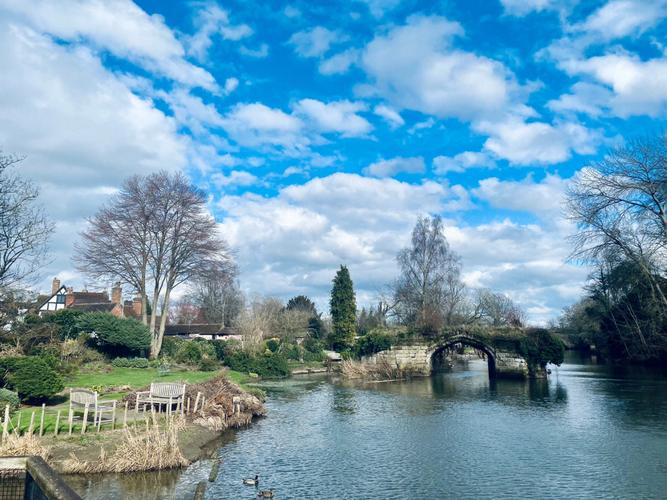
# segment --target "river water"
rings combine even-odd
[[[369,384],[346,384],[321,378],[299,378],[262,384],[268,393],[269,416],[242,431],[226,433],[215,452],[223,459],[219,475],[215,483],[208,483],[206,499],[257,499],[255,488],[241,485],[241,478],[260,474],[260,489],[274,488],[276,499],[358,499],[519,498],[667,498],[667,375],[644,371],[617,371],[569,353],[563,366],[554,368],[548,381],[489,381],[485,361],[472,361],[449,372],[411,381]],[[201,461],[184,471],[117,476],[94,476],[74,481],[74,486],[88,498],[192,498],[196,483],[208,477],[211,461]]]

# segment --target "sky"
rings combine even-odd
[[[441,215],[450,247],[462,257],[464,282],[471,288],[488,287],[508,295],[525,309],[531,322],[543,324],[580,297],[589,269],[567,259],[571,249],[567,239],[576,229],[565,217],[562,204],[570,180],[624,140],[664,130],[667,109],[667,1],[490,0],[486,1],[348,0],[325,2],[65,0],[0,0],[0,149],[26,156],[19,172],[39,184],[42,202],[56,223],[49,261],[40,271],[33,286],[46,292],[54,275],[70,286],[98,287],[76,272],[70,256],[86,219],[116,191],[126,176],[163,170],[184,172],[209,194],[209,205],[223,236],[235,251],[243,291],[283,298],[306,293],[325,309],[333,275],[341,263],[349,266],[360,306],[372,304],[397,273],[395,254],[407,244],[418,215]]]

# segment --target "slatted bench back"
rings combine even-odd
[[[151,383],[150,394],[151,396],[163,398],[176,398],[184,395],[185,389],[185,384],[173,383]]]
[[[75,405],[80,406],[84,406],[87,404],[92,407],[96,405],[98,396],[97,392],[85,389],[72,389],[70,392],[70,402]]]

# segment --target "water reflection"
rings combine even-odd
[[[652,373],[619,372],[569,355],[564,366],[554,369],[549,381],[489,380],[485,361],[475,359],[451,372],[403,382],[369,384],[329,382],[319,379],[291,379],[262,385],[269,394],[269,416],[248,429],[231,434],[235,437],[218,445],[223,464],[216,482],[210,485],[207,498],[255,498],[256,492],[240,485],[240,478],[259,471],[263,488],[276,488],[276,498],[304,499],[331,498],[365,499],[370,498],[412,499],[433,498],[522,498],[538,495],[550,498],[663,498],[667,487],[667,380]],[[178,473],[156,476],[155,482],[130,476],[88,480],[84,486],[89,498],[190,498],[197,480],[207,476],[210,465],[204,462]]]

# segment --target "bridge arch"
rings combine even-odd
[[[490,378],[495,378],[496,374],[496,359],[497,355],[495,349],[489,345],[473,337],[464,335],[455,335],[431,347],[427,353],[429,364],[429,371],[434,372],[434,361],[448,349],[456,345],[462,345],[472,347],[482,352],[486,355],[488,367],[488,373]]]

